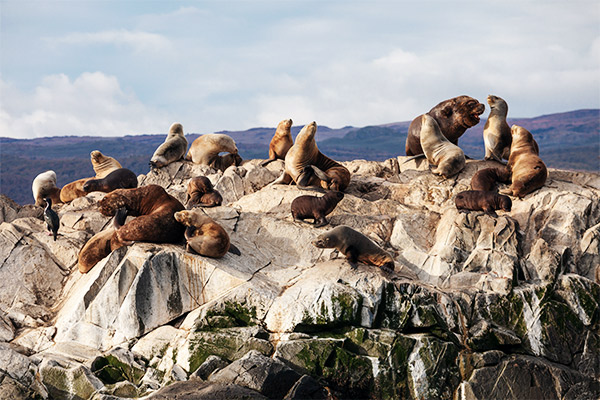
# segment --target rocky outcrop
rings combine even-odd
[[[109,398],[149,396],[153,398],[230,398],[237,395],[255,398],[469,398],[585,398],[597,393],[600,370],[599,272],[600,258],[600,175],[551,170],[545,187],[521,199],[514,199],[512,212],[499,212],[497,219],[481,212],[459,213],[452,196],[469,188],[470,178],[478,170],[495,163],[469,160],[463,172],[449,180],[430,173],[425,159],[407,161],[402,157],[381,162],[352,161],[344,163],[353,176],[344,198],[329,217],[330,225],[320,228],[292,220],[289,204],[304,192],[293,186],[268,185],[284,168],[280,160],[261,168],[259,159],[222,171],[179,161],[139,177],[139,185],[158,184],[183,202],[188,179],[194,176],[206,175],[223,196],[223,206],[204,210],[225,228],[242,256],[229,253],[219,260],[186,253],[184,245],[137,243],[116,250],[83,275],[76,269],[77,255],[87,240],[110,223],[94,206],[104,193],[93,193],[56,208],[61,218],[58,241],[53,242],[39,216],[1,198],[3,221],[0,228],[0,340],[10,344],[0,344],[0,391],[38,397]],[[318,249],[310,243],[317,235],[337,225],[349,225],[370,238],[395,257],[396,269],[392,274],[362,263],[355,269],[333,249]]]

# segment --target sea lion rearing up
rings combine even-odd
[[[224,171],[228,167],[234,164],[237,166],[241,163],[241,157],[239,157],[237,148],[234,140],[230,136],[223,134],[204,134],[193,141],[187,154],[186,159],[196,164],[213,166],[213,167]],[[218,155],[222,152],[227,152],[231,154],[223,156]]]
[[[180,243],[183,239],[184,227],[175,220],[173,214],[185,208],[177,199],[167,193],[160,185],[148,185],[132,189],[117,189],[107,194],[99,203],[99,210],[103,215],[110,216],[114,215],[119,208],[125,208],[129,215],[137,217],[116,230],[111,240],[111,249],[113,250],[136,241],[159,243]]]
[[[287,184],[293,181],[301,188],[312,186],[320,186],[325,189],[343,191],[348,185],[350,181],[350,171],[339,163],[322,154],[316,145],[315,136],[317,128],[317,124],[313,121],[302,128],[298,135],[294,144],[289,150],[285,157],[285,167],[282,175],[270,184]]]
[[[521,198],[544,185],[548,175],[546,166],[538,155],[539,149],[531,133],[523,127],[513,125],[511,129],[512,141],[509,160],[508,159],[507,170],[510,171],[512,183],[509,189],[500,192]]]
[[[173,123],[165,140],[155,151],[150,161],[150,166],[153,168],[161,168],[171,163],[179,160],[183,158],[187,149],[188,143],[184,135],[183,128],[180,123]]]
[[[101,179],[105,177],[113,171],[122,167],[118,161],[112,157],[103,155],[100,151],[95,150],[90,153],[90,159],[94,170],[96,175],[95,176],[96,179]]]
[[[464,152],[457,146],[444,137],[437,123],[434,118],[424,113],[421,118],[422,119],[420,136],[421,146],[427,159],[430,164],[437,166],[432,172],[443,175],[446,179],[460,172],[464,167],[466,162]]]
[[[88,193],[94,191],[98,191],[107,193],[117,189],[136,188],[138,183],[136,174],[127,168],[119,168],[111,172],[102,179],[89,179],[84,183],[82,188],[84,192]]]
[[[318,248],[335,248],[340,252],[345,255],[352,266],[355,267],[357,261],[372,265],[378,266],[387,272],[393,271],[395,267],[394,261],[390,254],[381,248],[370,239],[361,233],[347,226],[340,225],[327,232],[320,235],[311,243]]]
[[[490,191],[496,191],[497,187],[497,182],[509,183],[510,179],[510,172],[504,167],[499,168],[485,168],[480,170],[475,173],[471,179],[471,190]]]
[[[37,175],[32,182],[32,191],[36,206],[46,207],[46,203],[45,198],[50,198],[53,204],[62,203],[60,196],[61,189],[57,187],[57,177],[55,171],[49,170]]]
[[[222,195],[216,190],[215,190],[210,180],[204,176],[191,178],[187,186],[186,199],[187,208],[190,209],[197,206],[202,207],[209,207],[220,206],[222,203]]]
[[[455,198],[455,204],[458,210],[464,210],[482,211],[494,217],[497,217],[496,210],[511,211],[512,203],[511,199],[507,196],[496,193],[497,192],[487,191],[471,190],[469,191],[464,191],[457,194]]]
[[[336,191],[329,191],[323,196],[319,197],[306,195],[300,196],[294,199],[291,204],[291,212],[295,221],[299,220],[303,221],[307,218],[312,218],[314,221],[315,227],[320,227],[326,225],[328,222],[325,217],[332,212],[339,202],[343,199],[344,195],[342,192]]]
[[[240,255],[239,250],[230,243],[230,238],[224,228],[207,215],[203,213],[194,211],[183,210],[175,213],[174,216],[179,223],[187,227],[185,231],[185,237],[187,241],[186,248],[188,252],[194,253],[204,256],[215,258],[222,258],[228,251]]]
[[[443,101],[432,108],[426,115],[433,117],[437,123],[443,135],[454,145],[458,145],[458,140],[464,133],[467,129],[478,124],[480,120],[480,115],[485,111],[485,106],[472,97],[463,95]],[[411,123],[408,130],[405,149],[408,156],[415,156],[423,153],[420,140],[422,116],[417,116]]]
[[[488,95],[487,100],[490,107],[490,113],[483,130],[483,134],[485,149],[485,160],[495,160],[504,164],[503,159],[508,159],[512,140],[510,127],[506,121],[508,110],[508,106],[505,100],[497,96],[492,95]]]
[[[292,119],[288,119],[286,120],[282,120],[278,125],[275,133],[269,145],[269,159],[261,164],[263,167],[278,159],[284,160],[287,153],[293,144],[293,141],[291,133]]]

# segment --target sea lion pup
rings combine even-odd
[[[317,124],[313,121],[303,127],[298,135],[294,144],[289,150],[285,157],[285,167],[282,175],[270,184],[288,184],[293,181],[301,188],[312,186],[320,186],[325,189],[343,191],[348,185],[350,181],[350,172],[343,166],[339,163],[322,154],[316,145],[315,136],[317,128]]]
[[[103,155],[100,151],[95,150],[90,153],[90,158],[95,174],[95,179],[101,179],[107,176],[108,174],[117,169],[122,168],[121,164],[117,160],[112,157]]]
[[[457,194],[455,198],[455,204],[458,210],[463,210],[482,211],[494,217],[497,217],[495,210],[511,211],[512,203],[511,199],[507,196],[496,193],[497,192],[487,191],[472,190],[468,191],[464,191]]]
[[[180,123],[173,123],[165,140],[155,151],[150,161],[150,166],[153,168],[161,168],[171,163],[179,160],[183,158],[187,149],[188,143],[184,135],[183,128]]]
[[[102,179],[89,179],[84,183],[82,188],[84,192],[88,193],[94,191],[106,192],[107,193],[119,188],[136,188],[138,183],[136,174],[127,168],[119,168],[111,172]]]
[[[431,116],[437,122],[442,133],[451,143],[458,145],[458,140],[464,133],[467,129],[478,124],[480,120],[480,115],[485,111],[485,106],[472,97],[463,95],[443,101],[442,101],[425,114]],[[413,120],[409,126],[405,148],[407,157],[422,154],[423,150],[421,146],[420,139],[422,114]]]
[[[311,243],[318,248],[336,248],[340,253],[344,254],[351,265],[355,268],[358,261],[368,264],[377,266],[388,272],[394,271],[395,266],[394,261],[390,254],[381,248],[370,239],[361,233],[347,226],[340,225],[327,232],[320,235]]]
[[[46,206],[45,198],[50,198],[54,204],[62,203],[60,196],[61,189],[56,186],[57,179],[56,172],[49,170],[37,175],[32,182],[32,191],[35,202],[35,205],[42,207]]]
[[[81,273],[86,273],[94,266],[111,252],[111,240],[115,231],[121,227],[125,222],[127,215],[127,210],[124,208],[117,209],[109,227],[93,236],[83,247],[78,254],[78,268]]]
[[[187,210],[197,206],[202,207],[209,207],[220,206],[222,203],[222,197],[219,192],[215,190],[210,180],[204,176],[198,176],[190,179],[187,187],[186,198]]]
[[[321,197],[305,195],[295,198],[291,204],[291,212],[295,222],[299,220],[303,221],[307,218],[312,218],[314,221],[315,227],[320,227],[326,225],[328,222],[325,217],[333,211],[339,202],[343,199],[344,195],[342,192],[336,191],[330,191]]]
[[[229,153],[223,156],[217,155],[214,160],[210,164],[210,166],[216,169],[220,170],[224,172],[227,168],[233,165],[238,166],[243,162],[241,156],[237,153]]]
[[[263,167],[278,159],[284,160],[287,153],[293,144],[293,141],[291,133],[292,119],[286,119],[279,122],[274,135],[269,146],[269,159],[261,164]]]
[[[504,167],[499,168],[488,168],[482,169],[476,172],[471,179],[471,190],[490,191],[497,191],[497,182],[501,182],[506,183],[510,181],[510,172]]]
[[[186,160],[191,161],[196,164],[205,165],[210,165],[218,159],[219,153],[226,152],[233,154],[239,154],[234,139],[225,134],[213,134],[215,133],[201,135],[193,141],[186,156]],[[227,159],[229,161],[236,161],[236,157],[232,156]],[[222,168],[225,163],[224,161],[218,161],[218,162]]]
[[[211,218],[203,213],[185,210],[174,213],[174,217],[179,223],[187,227],[185,231],[185,237],[187,241],[186,251],[200,255],[215,258],[222,258],[228,251],[241,256],[241,254],[238,249],[230,243],[229,236],[222,226],[217,223]]]
[[[511,127],[512,141],[511,148],[507,168],[511,175],[511,184],[510,188],[501,192],[501,193],[510,195],[521,198],[544,185],[548,175],[546,166],[538,155],[539,152],[537,144],[529,131],[522,127],[514,125]]]
[[[175,220],[172,214],[185,208],[177,199],[167,193],[160,185],[148,185],[132,189],[117,189],[109,193],[98,203],[100,212],[104,215],[111,216],[115,214],[118,209],[124,207],[129,215],[138,217],[126,223],[114,232],[111,241],[111,247],[113,251],[120,247],[137,241],[157,243],[179,243],[183,240],[184,227]]]
[[[427,159],[430,164],[437,166],[432,172],[448,178],[460,172],[464,167],[466,162],[464,152],[456,145],[450,142],[442,133],[435,119],[427,114],[422,115],[420,139],[422,148]]]
[[[511,142],[512,142],[511,130],[506,121],[508,110],[508,106],[505,100],[495,95],[488,95],[487,100],[490,107],[490,113],[484,127],[483,134],[485,149],[485,160],[495,160],[504,164],[502,159],[509,159]]]

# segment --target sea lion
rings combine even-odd
[[[217,223],[211,218],[203,213],[185,210],[174,213],[174,217],[179,223],[187,227],[185,231],[185,237],[187,241],[186,251],[200,255],[215,258],[219,258],[224,256],[229,251],[240,256],[239,250],[235,246],[231,245],[229,236],[222,226]]]
[[[225,134],[204,134],[193,141],[186,156],[186,160],[192,161],[193,163],[203,165],[211,165],[217,160],[220,152],[227,152],[233,154],[239,154],[234,140],[229,136]],[[222,169],[228,162],[232,162],[227,167],[237,161],[236,156],[232,156],[223,161],[216,161],[215,168]]]
[[[293,141],[291,133],[292,119],[286,119],[279,122],[274,135],[269,146],[269,159],[261,164],[263,167],[278,159],[284,160],[287,153],[293,144]]]
[[[60,198],[63,203],[67,203],[77,198],[85,196],[87,192],[83,190],[83,187],[87,181],[94,178],[84,178],[71,182],[63,186],[60,193]]]
[[[511,199],[507,196],[491,191],[470,190],[458,193],[455,198],[455,204],[458,210],[463,210],[482,211],[494,217],[497,217],[495,210],[511,211],[512,203]]]
[[[435,119],[427,114],[421,116],[422,121],[420,125],[421,129],[420,135],[421,146],[427,159],[430,164],[437,166],[432,172],[448,178],[460,172],[464,167],[466,162],[464,152],[456,145],[450,142],[442,133]]]
[[[521,198],[544,185],[548,175],[547,168],[539,156],[539,148],[532,135],[529,131],[522,127],[515,125],[511,126],[512,143],[507,168],[511,175],[511,184],[510,188],[500,192]]]
[[[186,199],[187,208],[190,209],[197,206],[204,207],[209,207],[220,206],[222,203],[222,197],[219,192],[215,190],[210,180],[204,176],[198,176],[190,179],[187,186]]]
[[[443,135],[454,145],[458,145],[458,138],[469,128],[478,124],[480,120],[480,115],[485,111],[485,106],[472,97],[463,95],[440,102],[435,106],[426,114],[434,118],[438,125]],[[407,136],[405,149],[408,156],[413,156],[423,154],[420,139],[422,114],[413,120],[409,127]]]
[[[188,143],[184,135],[183,128],[180,123],[173,123],[165,140],[155,151],[150,161],[150,166],[153,168],[161,168],[171,163],[179,160],[183,158],[187,149]]]
[[[116,230],[111,240],[111,247],[113,251],[120,247],[137,241],[159,243],[180,243],[183,239],[184,227],[175,220],[172,214],[185,208],[177,199],[167,193],[160,185],[148,185],[131,189],[117,189],[109,193],[98,203],[100,212],[104,215],[109,216],[115,215],[117,210],[124,207],[129,215],[137,217]]]
[[[352,266],[355,267],[356,262],[359,261],[368,264],[377,266],[388,272],[394,271],[395,265],[394,261],[390,254],[381,248],[370,239],[361,233],[347,226],[340,225],[327,232],[320,235],[311,243],[318,248],[335,248],[340,252],[345,255]]]
[[[93,236],[83,247],[78,254],[78,268],[81,273],[86,273],[101,260],[111,253],[111,240],[115,231],[121,227],[125,222],[127,215],[127,211],[124,207],[116,210],[115,214],[109,227]]]
[[[270,184],[288,184],[292,181],[302,188],[310,186],[320,186],[325,189],[343,191],[348,185],[350,181],[350,172],[343,166],[339,163],[322,154],[316,145],[315,136],[317,128],[317,124],[313,121],[302,128],[298,135],[294,144],[289,150],[285,157],[285,167],[282,175]]]
[[[487,100],[490,107],[490,113],[484,127],[483,134],[485,149],[485,160],[495,160],[504,164],[503,159],[509,159],[510,147],[512,141],[511,130],[506,120],[508,111],[508,106],[505,100],[495,95],[488,95]]]
[[[90,153],[90,158],[95,174],[95,179],[101,179],[107,176],[108,174],[117,169],[122,168],[121,164],[117,160],[112,157],[103,155],[100,151],[95,150]]]
[[[106,192],[107,193],[119,188],[136,188],[138,183],[136,174],[127,168],[119,168],[111,172],[102,179],[88,179],[83,185],[82,190],[87,193],[94,191]]]
[[[45,198],[50,198],[54,204],[62,203],[60,196],[61,189],[56,186],[57,179],[56,172],[49,170],[37,175],[32,182],[32,191],[36,206],[46,207]]]
[[[302,221],[307,218],[312,218],[314,221],[315,227],[320,227],[326,225],[328,222],[325,217],[332,212],[339,202],[343,199],[344,195],[342,192],[336,191],[330,191],[321,197],[305,195],[294,199],[291,204],[291,211],[294,221],[300,220]]]
[[[510,181],[510,172],[504,167],[499,168],[488,168],[482,169],[476,172],[471,179],[471,190],[490,191],[496,191],[497,187],[497,182],[501,182],[506,183]]]
[[[53,240],[56,241],[58,233],[58,230],[60,226],[60,219],[58,215],[52,208],[52,201],[50,197],[45,198],[46,203],[46,207],[44,211],[44,219],[46,223],[49,234],[53,236]]]
[[[229,153],[223,156],[216,155],[214,159],[209,165],[214,168],[220,170],[224,172],[227,168],[233,165],[238,166],[243,162],[241,156],[237,153]]]

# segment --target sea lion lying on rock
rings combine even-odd
[[[186,156],[186,160],[191,161],[196,164],[204,165],[208,165],[223,171],[228,167],[235,164],[237,166],[243,161],[239,155],[234,139],[229,136],[224,134],[204,134],[193,141]],[[231,153],[224,156],[218,156],[223,152]]]
[[[111,172],[103,178],[99,179],[89,179],[84,183],[82,188],[84,192],[88,193],[94,191],[98,191],[107,193],[117,189],[121,189],[136,188],[138,183],[136,174],[127,168],[119,168]]]
[[[46,203],[45,198],[50,198],[54,204],[62,203],[60,196],[61,189],[57,187],[57,177],[55,171],[49,170],[37,175],[32,182],[32,191],[36,206],[46,207]]]
[[[188,144],[187,140],[184,135],[183,128],[180,123],[173,123],[165,140],[155,151],[150,161],[150,166],[153,168],[161,168],[171,163],[182,159],[186,152]]]
[[[119,208],[126,208],[128,215],[138,217],[131,220],[115,231],[111,241],[111,247],[113,251],[122,246],[131,244],[137,241],[157,243],[178,243],[182,241],[185,228],[174,219],[174,213],[185,208],[177,199],[167,193],[160,185],[149,185],[131,189],[117,189],[107,194],[99,203],[99,210],[103,215],[110,216],[114,215]]]
[[[102,179],[104,178],[114,171],[123,167],[121,165],[115,158],[103,155],[100,151],[95,150],[90,153],[90,160],[95,173],[95,177],[83,178],[67,184],[61,190],[61,201],[67,203],[77,198],[87,195],[88,191],[84,191],[84,186],[87,181],[93,179]]]
[[[488,168],[482,169],[476,172],[471,179],[471,190],[490,191],[496,191],[497,187],[497,182],[506,183],[510,181],[510,172],[506,168],[503,167],[499,168]]]
[[[378,266],[387,272],[391,272],[395,269],[395,264],[393,259],[389,253],[382,249],[370,239],[361,233],[347,226],[340,225],[327,232],[320,235],[311,243],[318,248],[336,248],[340,253],[344,254],[351,265],[355,268],[358,261],[368,264]]]
[[[497,217],[496,210],[511,211],[512,203],[511,199],[507,196],[496,193],[497,192],[487,191],[472,190],[468,191],[464,191],[457,194],[455,198],[455,202],[457,209],[462,210],[482,211],[494,217]]]
[[[185,236],[187,243],[186,248],[188,252],[195,253],[204,256],[215,258],[223,257],[228,251],[238,255],[241,254],[237,248],[231,244],[229,236],[222,226],[217,223],[207,215],[200,212],[184,210],[174,214],[175,219],[181,224],[186,227]]]
[[[325,225],[328,223],[325,217],[332,212],[339,202],[343,199],[344,195],[342,192],[336,191],[329,191],[323,196],[319,197],[306,195],[295,198],[291,204],[291,212],[295,221],[310,218],[314,220],[315,227],[320,227]]]
[[[209,207],[220,206],[222,203],[222,197],[219,192],[215,190],[210,180],[204,176],[191,178],[187,186],[186,199],[187,208],[190,209],[197,206],[202,207]]]

